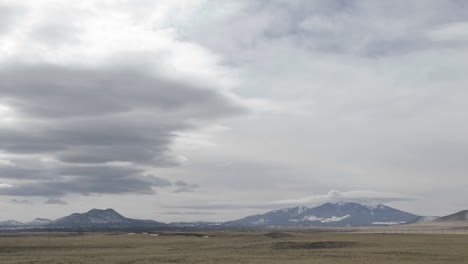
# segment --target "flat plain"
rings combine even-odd
[[[0,233],[0,263],[129,263],[211,263],[215,264],[226,263],[321,263],[326,264],[357,263],[361,264],[370,263],[468,263],[468,235],[463,232],[457,234],[387,233],[331,232],[207,232],[185,233],[170,232],[154,234],[100,233],[54,233],[50,234],[46,233]]]

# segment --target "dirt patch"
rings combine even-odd
[[[401,256],[416,257],[420,257],[431,256],[435,257],[439,256],[436,254],[432,254],[424,252],[405,251],[383,251],[381,252],[376,252],[373,254],[380,255],[394,255]]]
[[[326,241],[322,242],[278,242],[273,244],[273,248],[276,249],[319,249],[338,248],[342,248],[355,246],[357,244],[356,242],[334,241]]]
[[[159,233],[160,236],[176,236],[193,237],[212,237],[205,234],[195,233]]]
[[[77,245],[79,246],[74,245],[70,245],[60,246],[56,245],[50,246],[42,245],[44,246],[4,246],[0,247],[0,253],[10,253],[30,251],[68,251],[73,250],[94,249],[92,250],[101,249],[131,249],[135,247],[128,245]]]
[[[263,236],[271,238],[282,238],[293,237],[293,235],[285,233],[277,232],[272,232],[270,233],[264,234]]]

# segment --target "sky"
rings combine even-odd
[[[341,0],[175,0],[82,0],[0,0],[0,209],[0,221],[10,219],[29,221],[37,217],[53,219],[94,208],[113,208],[125,216],[166,222],[181,221],[224,221],[281,208],[301,205],[314,206],[327,202],[349,201],[382,203],[420,215],[446,215],[468,208],[468,122],[468,2],[460,0],[399,0],[393,1]]]

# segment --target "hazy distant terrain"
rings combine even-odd
[[[434,222],[458,222],[456,221],[467,222],[468,220],[468,210],[464,210],[453,214],[442,217],[439,218],[434,220]]]
[[[272,211],[225,223],[163,223],[150,220],[142,220],[127,218],[111,209],[102,210],[94,209],[84,213],[75,213],[55,220],[39,219],[24,224],[13,220],[3,222],[4,226],[0,235],[0,263],[185,263],[312,263],[380,263],[468,263],[468,223],[465,211],[438,218],[418,216],[382,205],[365,206],[357,203],[327,203],[314,208],[301,206]],[[415,219],[408,224],[381,224],[382,221],[408,220]],[[26,230],[34,230],[40,232],[23,232]]]
[[[53,233],[50,238],[47,233],[21,233],[0,235],[0,263],[139,263],[283,263],[320,263],[324,264],[357,263],[468,263],[468,251],[465,247],[468,243],[468,235],[444,234],[394,234],[372,233],[335,233],[253,232],[220,232],[216,233],[169,233],[145,234],[109,233],[105,234]]]
[[[245,226],[249,227],[282,226],[359,226],[386,225],[393,225],[406,223],[420,217],[414,214],[402,211],[380,204],[363,204],[351,202],[342,202],[338,203],[326,203],[319,206],[310,208],[305,206],[300,206],[271,211],[264,214],[260,214],[246,217],[241,219],[224,223],[225,226]]]
[[[310,208],[305,206],[299,206],[270,211],[263,214],[252,215],[237,220],[225,222],[184,222],[164,223],[152,220],[142,220],[129,218],[125,217],[112,209],[93,209],[84,213],[76,213],[54,220],[39,218],[27,223],[23,223],[13,220],[8,220],[0,222],[0,230],[41,229],[45,228],[60,229],[66,228],[69,229],[105,230],[114,229],[146,229],[177,228],[182,227],[211,228],[215,227],[232,229],[233,228],[250,228],[273,227],[302,226],[339,226],[343,227],[356,226],[378,226],[393,225],[409,223],[420,223],[428,220],[428,218],[405,212],[380,204],[364,204],[349,202],[341,202],[339,203],[326,203],[319,206]]]

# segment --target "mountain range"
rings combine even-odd
[[[381,204],[373,205],[365,205],[357,203],[342,203],[326,203],[317,207],[311,208],[303,206],[282,209],[273,211],[263,214],[250,216],[234,221],[226,222],[225,225],[230,226],[249,226],[253,227],[268,226],[358,226],[385,225],[402,224],[418,217],[417,215],[401,211]]]
[[[39,229],[43,228],[64,229],[149,229],[192,228],[239,228],[305,226],[330,226],[335,227],[358,226],[377,226],[434,222],[468,221],[468,210],[442,217],[420,216],[380,204],[364,204],[349,202],[341,202],[339,203],[326,203],[316,207],[299,206],[270,211],[263,214],[248,216],[237,220],[225,222],[177,222],[168,224],[151,220],[143,220],[124,217],[113,209],[93,209],[84,213],[76,213],[54,220],[42,218],[37,218],[30,222],[23,223],[14,220],[0,221],[0,229]]]
[[[56,219],[55,221],[49,219],[39,218],[27,223],[23,223],[13,220],[9,220],[0,222],[0,228],[6,228],[10,229],[14,228],[18,229],[27,228],[67,228],[71,229],[78,228],[105,229],[118,229],[141,228],[156,228],[169,226],[167,224],[151,220],[143,220],[127,218],[112,209],[107,209],[103,210],[99,209],[93,209],[84,213],[74,213],[68,216]]]

